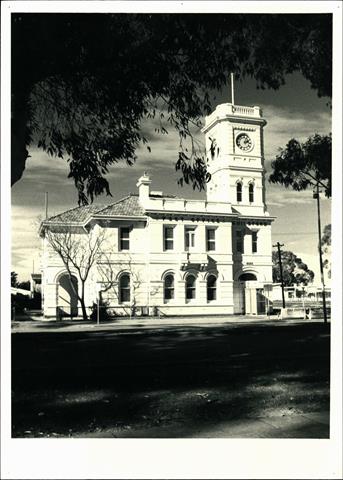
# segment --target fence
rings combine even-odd
[[[86,309],[88,316],[95,320],[99,317],[102,318],[106,317],[110,318],[123,317],[160,317],[162,314],[157,306],[120,306],[112,307],[95,303],[91,306],[87,306]],[[72,311],[64,306],[58,306],[56,307],[46,307],[44,311],[45,317],[54,318],[59,321],[66,319],[72,320],[78,318],[82,318],[81,306],[78,306],[77,311]]]
[[[301,306],[286,306],[283,310],[282,305],[278,308],[274,308],[274,311],[278,311],[280,316],[284,318],[295,318],[310,319],[308,320],[319,318],[324,318],[323,308],[319,306],[311,307],[305,306],[305,308]],[[326,310],[328,318],[331,318],[331,307],[327,306]]]

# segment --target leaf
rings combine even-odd
[[[212,109],[209,92],[216,91],[226,86],[229,73],[235,70],[240,79],[251,75],[259,87],[276,89],[283,85],[286,75],[296,71],[301,73],[320,96],[331,96],[332,80],[332,16],[328,14],[286,15],[205,14],[199,15],[150,14],[86,15],[76,13],[61,15],[24,15],[14,12],[12,27],[12,144],[19,147],[12,154],[12,183],[17,182],[25,168],[28,148],[35,142],[51,156],[69,156],[75,164],[69,173],[78,191],[80,205],[92,201],[96,196],[107,192],[106,188],[88,188],[94,177],[104,176],[120,160],[132,166],[140,142],[145,143],[143,120],[149,119],[152,131],[155,117],[162,121],[166,114],[168,124],[178,133],[184,147],[192,138],[190,126],[199,128],[204,115]],[[319,144],[316,137],[307,146],[308,155],[314,158],[310,169],[317,168],[321,179],[325,179],[325,195],[331,196],[330,165],[319,161]],[[179,171],[193,187],[200,189],[204,187],[205,172],[194,168],[194,159],[198,154],[189,148],[186,162],[190,166]],[[275,174],[274,181],[300,189],[310,188],[294,177],[300,164],[293,163],[288,176],[281,171]],[[27,69],[27,61],[35,65],[34,74]],[[168,130],[162,125],[155,131],[165,134]]]

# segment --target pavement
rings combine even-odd
[[[120,431],[113,428],[107,429],[99,429],[98,431],[86,432],[77,435],[73,434],[73,438],[192,438],[248,438],[252,439],[259,438],[271,438],[275,439],[292,438],[321,439],[330,437],[330,416],[328,411],[321,412],[313,412],[298,414],[283,414],[265,417],[250,418],[209,423],[207,426],[202,425],[201,428],[196,426],[191,427],[178,423],[149,427],[142,429],[135,429],[131,427]]]
[[[115,320],[99,322],[99,324],[89,321],[85,321],[81,319],[66,319],[58,321],[50,319],[45,319],[41,316],[23,315],[17,317],[11,324],[12,333],[55,332],[66,332],[104,330],[128,330],[138,328],[154,328],[196,326],[233,325],[242,325],[246,324],[263,325],[274,325],[303,324],[316,322],[323,323],[323,318],[308,319],[296,318],[281,318],[276,315],[272,315],[236,316],[232,315],[200,316],[165,317],[161,318],[157,317],[116,318]]]
[[[202,438],[312,438],[330,438],[330,416],[328,411],[311,412],[297,411],[293,409],[277,409],[266,416],[260,416],[223,421],[189,425],[181,422],[173,421],[143,428],[128,426],[124,428],[100,428],[94,431],[88,432],[73,433],[72,437],[83,438]],[[318,322],[323,324],[323,319],[281,319],[276,316],[224,316],[168,317],[160,318],[156,317],[144,318],[122,318],[109,322],[97,324],[80,319],[56,321],[52,320],[45,320],[41,317],[27,315],[12,322],[12,333],[52,332],[50,333],[66,332],[117,331],[125,331],[141,329],[158,329],[188,327],[222,327],[245,325],[274,326],[295,325]]]

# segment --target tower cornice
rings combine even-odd
[[[223,104],[217,106],[213,113],[206,117],[205,121],[205,125],[202,129],[202,132],[205,133],[214,126],[218,123],[224,121],[235,122],[235,123],[239,122],[247,124],[253,124],[263,126],[267,124],[266,120],[262,116],[262,110],[259,106],[250,107],[234,105],[229,103]]]
[[[259,125],[263,127],[267,124],[267,121],[263,118],[255,118],[241,117],[237,116],[233,117],[228,115],[224,117],[217,117],[211,121],[211,123],[205,125],[202,129],[202,133],[206,133],[217,124],[223,122],[227,121],[225,122],[235,123],[240,122],[244,124],[255,125]]]

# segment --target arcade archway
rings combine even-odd
[[[59,315],[64,316],[77,316],[78,312],[78,297],[77,299],[78,283],[77,279],[74,275],[70,278],[68,274],[64,273],[59,277],[58,281],[57,304]]]

